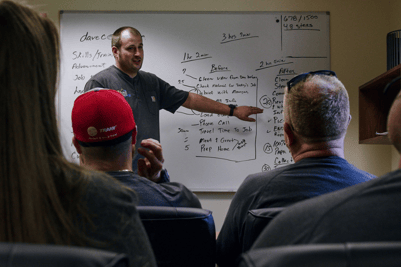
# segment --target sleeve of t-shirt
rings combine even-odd
[[[84,91],[85,92],[86,92],[94,88],[104,88],[106,87],[99,82],[95,80],[91,79],[85,84]]]
[[[157,77],[160,90],[160,108],[168,111],[172,113],[173,113],[187,100],[189,93],[189,92],[182,90],[178,89],[161,79]]]

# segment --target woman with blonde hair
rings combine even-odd
[[[106,174],[86,171],[74,164],[69,162],[63,157],[56,120],[55,101],[59,64],[59,39],[57,30],[52,22],[29,7],[10,1],[0,1],[0,8],[0,192],[0,242],[17,242],[82,246],[88,246],[128,254],[131,266],[154,266],[155,262],[153,253],[135,206],[136,199],[134,194],[123,187]]]

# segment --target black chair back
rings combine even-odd
[[[0,266],[5,267],[77,267],[129,267],[129,258],[124,254],[89,248],[79,247],[74,247],[50,245],[19,243],[0,243]]]
[[[244,222],[243,229],[243,233],[241,243],[242,241],[242,252],[245,252],[249,250],[260,234],[269,222],[282,211],[286,208],[282,207],[277,207],[275,208],[269,208],[257,209],[249,210]]]
[[[363,242],[361,243],[316,244],[298,245],[266,248],[251,250],[241,255],[239,267],[322,267],[320,266],[329,267],[396,267],[401,266],[401,242]]]
[[[174,267],[184,266],[215,267],[216,236],[214,220],[211,211],[197,208],[171,207],[138,206],[139,215],[147,233],[159,267],[175,266]]]

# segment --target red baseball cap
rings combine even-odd
[[[99,88],[95,88],[83,94],[76,98],[72,111],[72,126],[75,137],[82,146],[107,146],[119,143],[129,139],[132,135],[132,143],[135,144],[136,140],[136,126],[133,115],[132,109],[122,94],[115,90]]]

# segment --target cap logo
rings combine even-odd
[[[90,136],[92,137],[97,135],[97,129],[94,127],[92,126],[88,128],[87,131],[89,135]]]
[[[114,131],[115,130],[117,125],[114,126],[106,128],[100,129],[100,132],[105,132]]]

